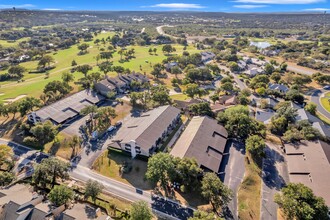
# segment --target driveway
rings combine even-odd
[[[321,89],[317,89],[313,91],[311,97],[311,101],[315,103],[317,106],[317,111],[321,113],[323,115],[329,119],[330,119],[330,112],[327,111],[322,105],[320,99],[323,93],[328,92],[325,90]]]
[[[284,155],[280,148],[282,146],[271,143],[266,143],[266,147],[265,151],[266,157],[263,161],[262,170],[262,180],[263,180],[261,188],[261,219],[277,219],[277,213],[278,205],[274,201],[274,195],[279,192],[282,187],[284,187],[289,180],[287,166]]]
[[[228,206],[229,210],[226,214],[226,219],[233,219],[238,220],[238,208],[237,195],[239,186],[243,179],[245,171],[245,166],[244,162],[245,152],[244,145],[237,142],[232,141],[228,141],[224,154],[220,169],[220,177],[226,186],[233,190],[234,197]]]

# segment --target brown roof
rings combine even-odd
[[[287,156],[289,176],[291,182],[302,183],[311,188],[316,195],[324,198],[328,206],[330,206],[330,159],[330,145],[324,142],[320,141],[310,142],[312,141],[305,141],[298,144],[286,144],[285,148]]]
[[[171,152],[171,155],[182,158],[184,157],[195,158],[200,166],[208,169],[218,173],[221,162],[224,150],[226,145],[228,134],[225,128],[217,123],[217,121],[209,117],[205,116],[204,117],[196,116],[198,117],[193,117],[185,130],[176,143]]]

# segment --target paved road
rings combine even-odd
[[[167,36],[172,38],[176,39],[179,38],[165,33],[162,28],[165,27],[175,27],[173,26],[167,25],[164,25],[156,27],[157,32],[161,35]]]
[[[317,106],[317,111],[321,113],[323,115],[329,119],[330,119],[330,112],[329,112],[325,109],[323,107],[320,101],[321,95],[325,92],[327,91],[325,90],[323,90],[317,89],[313,91],[311,97],[311,101],[315,103]]]
[[[287,70],[290,71],[298,73],[307,75],[312,76],[312,74],[316,73],[318,71],[309,68],[297,66],[292,65],[288,64]]]
[[[238,78],[237,74],[236,74],[231,71],[230,70],[230,69],[223,65],[218,64],[219,68],[229,72],[232,77],[233,75],[234,80],[240,89],[241,90],[246,89],[247,87],[244,82],[243,82]]]
[[[232,189],[234,194],[233,200],[231,202],[228,207],[231,212],[226,214],[226,219],[233,219],[238,220],[238,215],[237,194],[239,186],[243,179],[245,171],[245,166],[244,162],[245,152],[243,145],[236,142],[229,142],[225,150],[220,170],[220,172],[224,172],[220,176],[225,185]]]
[[[70,173],[70,177],[79,181],[86,182],[90,179],[98,182],[104,184],[104,190],[109,193],[121,198],[132,202],[139,201],[146,201],[151,207],[159,212],[164,213],[176,219],[180,219],[185,220],[192,216],[194,211],[193,208],[185,207],[173,201],[165,199],[166,198],[156,196],[152,196],[150,192],[139,189],[115,180],[109,178],[101,175],[85,167],[79,165],[73,169]]]
[[[284,155],[280,148],[281,146],[270,143],[266,143],[266,150],[265,148],[266,157],[263,161],[262,170],[262,180],[263,180],[261,188],[261,219],[265,219],[268,220],[277,219],[277,213],[278,205],[274,201],[274,195],[279,192],[281,188],[285,186],[285,185],[289,180],[288,174],[287,167]]]

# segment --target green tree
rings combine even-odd
[[[97,106],[95,105],[91,105],[84,107],[80,112],[80,114],[84,115],[88,115],[90,116],[91,124],[91,130],[93,131],[95,126],[94,117],[98,110]]]
[[[100,72],[101,70],[104,74],[106,76],[108,72],[110,72],[112,69],[112,63],[110,62],[103,62],[98,65]]]
[[[46,121],[43,123],[39,123],[30,129],[31,134],[33,135],[42,146],[47,143],[53,140],[55,140],[54,139],[58,132],[57,127],[53,125],[54,124],[50,121]]]
[[[151,99],[155,102],[160,104],[158,105],[164,105],[168,103],[170,103],[171,99],[169,95],[169,91],[166,86],[160,85],[152,87],[150,93],[151,91]]]
[[[148,180],[155,184],[159,182],[165,193],[167,196],[167,186],[169,182],[172,178],[175,172],[175,167],[172,156],[166,153],[161,152],[154,155],[150,158],[149,157],[147,169],[146,176]]]
[[[228,65],[229,69],[233,72],[235,72],[239,70],[239,67],[237,63],[232,61],[233,62],[229,62]]]
[[[100,107],[97,111],[97,115],[98,115],[97,119],[98,123],[98,128],[99,126],[100,130],[104,130],[105,129],[111,125],[111,120],[115,118],[117,115],[115,109],[109,106],[102,106],[104,107]]]
[[[45,55],[39,60],[38,65],[40,68],[45,68],[46,66],[50,66],[50,64],[55,62],[54,58],[52,56],[48,55]]]
[[[213,113],[209,104],[210,103],[205,102],[201,102],[201,103],[192,104],[189,106],[189,110],[191,113],[192,115],[207,116],[205,115],[212,117],[213,115]]]
[[[12,77],[22,78],[23,77],[26,70],[25,68],[19,65],[14,65],[16,66],[11,66],[8,71],[8,74]]]
[[[85,43],[78,45],[78,49],[79,49],[81,54],[83,54],[87,53],[87,49],[89,48],[89,45]]]
[[[79,147],[81,143],[80,137],[79,139],[78,135],[74,135],[69,142],[69,144],[68,144],[72,150],[71,157],[72,159],[75,155],[76,157],[77,152],[76,148],[77,150],[77,147]]]
[[[226,109],[224,112],[220,112],[217,117],[218,121],[221,123],[223,123],[228,132],[228,134],[232,137],[238,138],[241,139],[245,139],[250,135],[258,134],[263,136],[264,134],[265,136],[265,126],[261,123],[250,117],[248,108],[245,106],[240,105]]]
[[[210,202],[216,212],[218,213],[219,208],[222,208],[226,206],[231,200],[233,196],[233,192],[226,186],[224,185],[215,173],[206,173],[203,178],[202,181],[201,192],[202,196]]]
[[[41,163],[36,165],[34,169],[35,170],[32,177],[34,184],[39,185],[46,188],[47,184],[51,184],[51,189],[52,187],[53,189],[57,179],[62,179],[60,180],[66,179],[69,177],[68,173],[70,165],[69,163],[65,162],[54,157],[49,158],[43,159]]]
[[[209,97],[211,101],[215,104],[215,102],[219,100],[219,95],[218,94],[214,94]]]
[[[221,218],[213,213],[214,212],[207,212],[199,210],[195,211],[194,212],[193,217],[191,217],[187,220],[222,220],[222,218]]]
[[[200,90],[198,85],[194,83],[191,83],[186,85],[186,90],[185,88],[184,92],[188,97],[193,98],[197,95],[199,94]]]
[[[286,94],[285,99],[288,100],[296,102],[302,104],[304,101],[304,97],[298,90],[294,89],[290,89]]]
[[[246,140],[246,150],[251,154],[253,158],[260,158],[264,156],[265,143],[263,138],[257,135],[251,135],[253,136],[249,136]]]
[[[62,73],[62,78],[63,82],[68,83],[73,81],[74,79],[74,75],[70,73],[66,72]]]
[[[279,206],[282,210],[287,219],[295,219],[299,220],[306,219],[304,220],[321,219],[328,219],[328,208],[323,198],[315,196],[312,190],[306,186],[300,183],[296,184],[297,183],[289,183],[287,186],[281,189],[281,193],[276,194],[274,200]]]
[[[0,186],[6,186],[14,181],[16,177],[13,173],[10,172],[0,171]]]
[[[145,201],[139,201],[135,202],[131,205],[130,214],[132,220],[151,220],[153,216],[151,210],[148,205]]]
[[[317,105],[315,103],[311,102],[310,102],[305,106],[305,110],[312,114],[312,115],[316,115],[317,109]]]
[[[63,77],[63,81],[64,82],[59,81],[60,80],[55,80],[48,83],[46,85],[43,91],[45,95],[46,94],[50,92],[51,92],[55,94],[58,92],[60,94],[59,98],[60,98],[69,93],[72,89],[72,87],[65,82],[64,81],[65,80],[71,80],[69,79],[64,79]]]
[[[18,101],[18,110],[20,113],[22,117],[31,111],[36,107],[40,107],[41,103],[39,99],[32,97],[26,97]]]
[[[62,185],[58,185],[60,186],[55,186],[50,192],[48,195],[49,200],[56,206],[58,207],[64,204],[66,204],[71,200],[73,199],[74,195],[74,194],[73,190],[72,190],[66,186]]]
[[[233,84],[230,82],[225,82],[227,83],[223,83],[220,87],[220,89],[226,92],[230,92],[234,90]]]
[[[286,130],[288,125],[288,121],[287,120],[284,116],[279,116],[281,117],[272,117],[271,120],[270,128],[271,132],[275,134],[282,135]]]
[[[168,54],[169,56],[170,53],[175,51],[175,48],[173,47],[171,46],[173,45],[167,44],[163,46],[162,50],[163,52]]]
[[[11,160],[11,157],[13,154],[12,148],[6,145],[1,144],[0,147],[0,167],[5,163],[10,160]]]
[[[76,68],[76,71],[83,73],[85,78],[86,78],[88,72],[93,69],[92,66],[91,66],[87,64],[79,66]]]
[[[155,64],[153,67],[153,71],[152,69],[151,74],[157,78],[159,78],[161,76],[163,68],[165,68],[159,63]]]
[[[195,190],[196,190],[198,185],[199,185],[198,177],[202,174],[202,170],[199,166],[195,158],[187,158],[185,157],[181,159],[180,158],[176,166],[176,170],[178,173],[182,183],[183,183],[185,187],[188,191]]]
[[[281,74],[277,72],[276,72],[272,73],[272,74],[270,78],[277,83],[281,80]]]
[[[88,180],[86,184],[85,191],[85,197],[87,200],[90,196],[94,203],[95,203],[96,200],[98,195],[101,193],[104,187],[102,184],[97,181],[89,180]]]
[[[265,70],[264,68],[266,74],[270,74],[269,75],[273,73],[275,69],[273,65],[269,63],[268,62],[265,66]]]

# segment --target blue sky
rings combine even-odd
[[[171,11],[177,10],[184,11],[188,10],[195,11],[209,11],[232,12],[288,12],[293,11],[297,12],[306,11],[321,12],[328,11],[330,14],[330,0],[171,0],[126,0],[122,1],[118,0],[59,0],[55,1],[43,0],[0,0],[0,8],[11,8],[11,7],[32,9],[53,10],[125,10],[129,11],[134,10]]]

